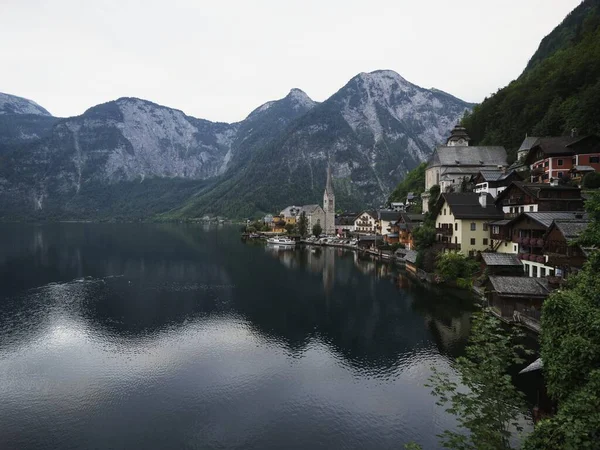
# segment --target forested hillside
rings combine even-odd
[[[542,42],[523,73],[520,77],[473,109],[472,113],[465,116],[463,123],[473,140],[472,144],[505,146],[513,156],[526,134],[537,136],[562,135],[569,133],[575,128],[579,134],[600,133],[600,43],[600,0],[585,0],[574,10]]]

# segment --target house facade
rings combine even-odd
[[[516,171],[512,170],[507,172],[502,170],[495,170],[493,171],[481,171],[473,177],[472,182],[475,186],[474,191],[476,193],[488,193],[495,198],[503,191],[514,181],[521,181],[521,178]]]
[[[488,224],[491,221],[503,219],[503,212],[496,207],[490,194],[462,193],[445,193],[439,197],[436,207],[437,214],[435,219],[436,227],[436,235],[438,246],[445,250],[453,250],[472,257],[475,253],[490,249],[490,234]]]
[[[525,159],[526,164],[530,165],[531,175],[531,182],[547,183],[565,177],[575,166],[587,166],[592,168],[596,171],[600,171],[600,137],[593,135],[581,136],[551,137],[538,139],[530,149]]]
[[[514,181],[503,191],[499,194],[495,201],[498,206],[502,208],[503,212],[509,217],[514,217],[519,214],[525,212],[571,211],[576,211],[583,210],[584,202],[581,196],[581,190],[575,187],[558,185],[554,186],[549,184],[539,183],[527,183],[518,181]]]
[[[298,216],[304,212],[306,214],[308,227],[308,234],[312,233],[312,227],[318,223],[324,231],[323,226],[325,219],[325,212],[321,206],[317,204],[307,205],[301,207]]]
[[[356,217],[354,223],[354,228],[356,233],[376,234],[378,226],[377,212],[372,211],[364,211]]]

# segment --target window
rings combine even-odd
[[[443,211],[443,215],[446,215],[446,208],[444,208]]]
[[[508,242],[504,242],[504,246],[507,247],[508,246]]]
[[[476,224],[477,223],[473,222],[470,225],[470,230],[472,231],[476,231]]]
[[[563,172],[558,172],[558,178],[562,178],[563,176]]]
[[[520,210],[521,212],[522,213],[523,213],[525,208],[523,207],[522,206]]]
[[[540,275],[541,277],[545,277],[546,273],[545,274],[546,270],[544,267],[541,267],[540,270]]]
[[[488,231],[488,225],[489,224],[485,223],[483,225],[483,231]]]
[[[549,162],[547,161],[544,162],[544,167],[548,167],[549,166]]]
[[[563,161],[562,159],[558,159],[557,164],[559,166],[563,166]]]
[[[537,277],[538,275],[538,267],[534,265],[532,265],[532,277]]]
[[[499,234],[499,226],[493,226],[493,234]]]
[[[527,274],[529,274],[529,266],[528,264],[524,264],[524,272]]]
[[[534,211],[534,206],[532,205],[529,206],[529,211],[532,212]]]
[[[472,245],[476,245],[476,240],[475,238],[471,238],[470,240],[470,244]]]
[[[600,163],[600,156],[590,156],[589,161],[591,163]]]
[[[488,245],[488,238],[483,238],[483,245],[486,246]]]
[[[518,251],[517,245],[515,245],[517,244],[513,245],[513,249],[514,253],[517,253]]]
[[[453,224],[455,225],[455,231],[458,231],[458,223]]]

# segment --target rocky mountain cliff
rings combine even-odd
[[[332,158],[339,205],[343,207],[360,207],[383,200],[406,172],[427,157],[436,143],[443,141],[451,128],[471,105],[440,91],[423,89],[408,82],[393,71],[379,71],[358,75],[324,103],[316,103],[299,89],[292,89],[284,99],[268,102],[257,108],[244,120],[234,124],[217,123],[191,117],[180,111],[135,98],[123,98],[93,107],[80,116],[63,119],[54,118],[38,105],[23,99],[5,101],[0,125],[0,218],[40,217],[75,218],[148,217],[162,213],[164,218],[216,214],[238,217],[274,210],[289,203],[313,203],[319,201],[324,186],[326,160]]]
[[[325,181],[327,159],[332,161],[338,207],[357,209],[367,205],[378,206],[406,173],[428,157],[436,144],[444,141],[452,128],[472,105],[440,91],[424,89],[410,83],[392,70],[358,74],[335,94],[292,123],[275,141],[258,149],[243,171],[230,171],[210,189],[193,199],[178,212],[183,216],[193,216],[203,213],[252,215],[257,211],[277,210],[291,203],[299,204],[320,202]]]
[[[20,97],[3,93],[0,92],[0,115],[7,114],[30,114],[46,116],[51,116],[51,114],[45,109],[33,101]]]

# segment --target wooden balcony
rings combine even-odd
[[[453,232],[453,228],[451,227],[439,227],[441,228],[436,228],[436,234],[439,234],[445,236],[452,236]]]

